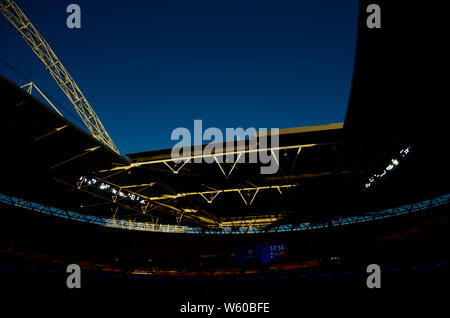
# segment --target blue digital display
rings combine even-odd
[[[287,247],[286,243],[278,243],[276,244],[261,244],[249,246],[239,246],[236,248],[235,259],[236,263],[273,263],[282,262],[286,260],[287,252]]]

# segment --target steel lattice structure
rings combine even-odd
[[[79,88],[74,80],[46,41],[33,25],[31,22],[14,1],[8,0],[0,0],[0,11],[7,20],[13,25],[33,51],[40,59],[71,103],[86,126],[94,137],[114,151],[119,154],[119,150],[105,129],[99,118]]]
[[[325,222],[312,223],[308,222],[297,224],[283,224],[267,229],[247,224],[216,227],[218,226],[209,226],[208,228],[163,224],[158,224],[150,222],[138,222],[131,220],[125,220],[86,215],[37,203],[1,193],[0,194],[0,202],[7,205],[58,217],[80,222],[95,224],[106,227],[152,232],[174,233],[197,234],[251,234],[266,233],[293,232],[324,229],[331,227],[335,227],[376,221],[388,218],[401,216],[424,211],[436,207],[446,205],[450,203],[450,194],[443,195],[418,202],[414,202],[404,205],[379,211],[371,212],[358,216],[341,217]]]

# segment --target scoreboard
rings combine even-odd
[[[276,243],[274,244],[269,244],[247,245],[237,246],[235,253],[235,259],[236,263],[276,263],[283,262],[287,260],[287,243]]]

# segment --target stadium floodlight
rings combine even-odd
[[[393,158],[389,164],[387,166],[381,173],[377,174],[375,174],[364,184],[365,188],[371,187],[373,183],[374,184],[377,179],[381,179],[382,178],[390,171],[397,167],[400,163],[399,159]],[[411,150],[411,146],[409,146],[399,151],[400,158],[405,158]],[[398,156],[395,157],[399,158]]]

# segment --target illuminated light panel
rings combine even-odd
[[[139,204],[144,205],[148,202],[147,201],[134,193],[128,191],[113,187],[109,184],[105,182],[101,182],[98,180],[94,178],[88,178],[81,176],[79,179],[80,184],[86,184],[90,186],[94,186],[95,185],[98,189],[106,192],[110,192],[112,195],[120,197],[120,198],[138,202]]]
[[[395,158],[391,159],[391,161],[381,173],[375,174],[371,177],[369,178],[367,183],[364,185],[366,189],[371,187],[376,181],[385,177],[389,172],[393,170],[400,164],[400,160],[406,157],[409,153],[411,149],[411,146],[407,146],[409,147],[400,150],[399,155]]]
[[[188,213],[195,213],[199,210],[197,209],[183,208],[183,212]]]

